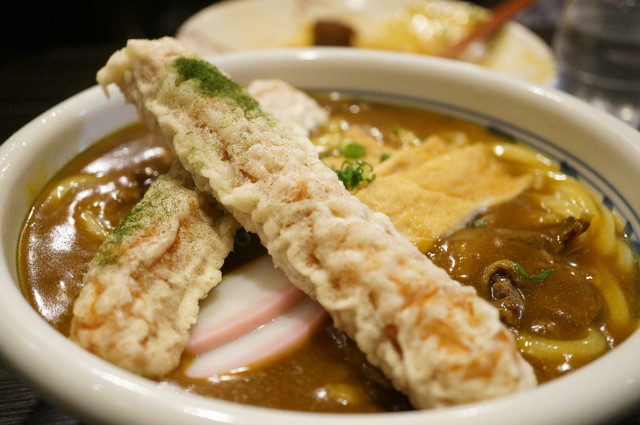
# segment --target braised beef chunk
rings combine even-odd
[[[313,29],[313,44],[317,46],[342,46],[347,47],[352,46],[352,41],[355,33],[353,29],[347,25],[336,20],[320,20],[315,23]]]
[[[524,311],[524,297],[517,282],[519,278],[517,274],[516,264],[508,260],[499,260],[490,265],[486,268],[482,277],[482,282],[486,283],[488,288],[488,296],[491,303],[499,309],[501,318],[506,324],[514,326],[518,324],[522,318]]]
[[[556,253],[562,251],[572,239],[586,231],[590,225],[590,219],[587,217],[575,218],[577,217],[569,217],[557,223],[552,225],[547,229],[543,229],[542,236],[548,238],[549,243],[548,248],[551,251]]]
[[[568,339],[584,337],[587,330],[601,315],[601,303],[598,295],[590,283],[589,268],[576,266],[571,242],[589,228],[590,217],[570,217],[531,228],[531,221],[516,217],[505,208],[498,208],[474,221],[472,225],[438,241],[429,255],[435,263],[446,269],[454,278],[467,285],[473,285],[481,295],[497,307],[504,322],[518,330],[551,338]]]

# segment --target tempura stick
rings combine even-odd
[[[293,283],[319,302],[330,314],[336,324],[353,338],[372,364],[377,365],[418,408],[445,406],[495,397],[535,386],[536,380],[531,366],[522,359],[509,332],[500,322],[497,311],[478,296],[472,288],[462,286],[433,264],[396,230],[386,216],[374,212],[347,191],[334,173],[319,160],[311,142],[264,112],[244,90],[171,37],[157,40],[130,40],[125,48],[115,53],[97,76],[101,86],[116,83],[151,128],[158,129],[173,146],[178,157],[202,190],[209,190],[247,230],[257,233],[277,266],[282,269]]]
[[[193,185],[190,175],[178,164],[174,164],[173,170],[152,184],[145,196],[113,234],[108,236],[94,258],[84,279],[84,287],[74,309],[70,337],[82,346],[105,359],[144,376],[159,377],[171,371],[177,366],[188,339],[190,328],[197,321],[198,302],[221,278],[219,269],[233,245],[233,235],[239,224],[209,196],[199,193]],[[252,92],[265,108],[282,117],[302,135],[306,135],[325,120],[327,113],[308,95],[280,80],[255,80],[251,85]]]
[[[155,378],[166,374],[178,366],[183,351],[188,341],[190,328],[196,322],[199,309],[198,303],[221,279],[220,268],[233,246],[233,237],[239,225],[225,210],[213,207],[211,199],[196,191],[188,173],[179,166],[177,170],[159,178],[151,185],[145,195],[113,233],[107,237],[92,260],[83,281],[84,285],[73,309],[70,337],[84,348],[113,363],[138,374]]]

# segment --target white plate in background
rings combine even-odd
[[[306,46],[310,44],[308,33],[311,22],[320,18],[338,19],[348,24],[359,34],[371,35],[383,30],[382,26],[397,12],[411,4],[444,0],[226,0],[207,7],[186,20],[177,31],[176,37],[188,44],[199,54],[207,58],[229,52],[280,47]],[[553,85],[556,79],[556,67],[552,52],[548,45],[534,33],[516,22],[509,22],[486,46],[486,52],[481,61],[481,66],[542,84]],[[463,8],[464,3],[451,0],[450,3],[460,3]]]

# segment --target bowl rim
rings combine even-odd
[[[640,352],[640,333],[636,333],[610,353],[577,371],[535,389],[492,400],[443,409],[381,414],[325,414],[293,412],[242,405],[184,393],[124,371],[84,351],[59,334],[34,312],[15,285],[16,273],[5,260],[12,257],[4,243],[0,248],[0,294],[0,356],[49,400],[78,416],[104,422],[139,424],[154,422],[158,424],[190,423],[213,423],[256,424],[273,421],[285,425],[305,422],[309,425],[343,423],[347,417],[352,424],[415,424],[430,421],[441,424],[456,424],[473,420],[475,424],[499,424],[502,419],[521,418],[520,424],[540,424],[597,423],[624,412],[640,399],[640,365],[628,364],[634,353]],[[412,69],[474,78],[476,84],[492,85],[500,79],[500,95],[534,97],[537,102],[550,102],[559,111],[592,120],[585,124],[593,132],[599,127],[636,157],[640,159],[640,134],[626,124],[568,95],[513,77],[506,76],[472,65],[406,53],[374,51],[356,51],[337,48],[292,48],[237,52],[216,56],[210,60],[223,69],[283,64],[289,61],[298,65],[336,64],[357,69],[369,67],[407,67]],[[111,99],[107,100],[101,88],[94,86],[51,108],[26,125],[0,146],[0,205],[9,205],[11,185],[20,177],[13,170],[26,166],[14,161],[31,157],[44,142],[50,126],[65,126],[69,115],[81,120],[89,109],[122,103],[122,96],[110,89]],[[7,208],[0,208],[0,232],[4,236],[6,232]],[[536,413],[535,418],[523,418],[523,412]],[[605,382],[598,381],[604,371],[610,378]],[[76,368],[72,376],[64,365]],[[593,391],[593,382],[600,384],[598,391]],[[569,390],[573,396],[570,400],[565,396]]]

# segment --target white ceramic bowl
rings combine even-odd
[[[90,143],[135,119],[133,109],[124,105],[116,90],[108,100],[96,86],[51,109],[20,130],[0,147],[0,352],[5,361],[52,402],[92,423],[175,425],[223,423],[232,424],[343,424],[392,425],[425,424],[597,424],[640,404],[640,333],[636,333],[606,356],[569,375],[529,391],[496,400],[440,410],[360,415],[311,414],[251,407],[188,394],[130,374],[83,351],[48,326],[24,299],[17,284],[16,249],[21,225],[38,190],[65,163]],[[424,106],[499,129],[535,147],[573,168],[582,180],[606,195],[634,232],[640,228],[640,193],[636,186],[640,179],[640,134],[623,123],[572,98],[547,88],[462,63],[406,54],[325,48],[244,52],[218,56],[214,60],[236,80],[246,82],[255,77],[279,77],[305,89],[341,91],[387,101]]]

